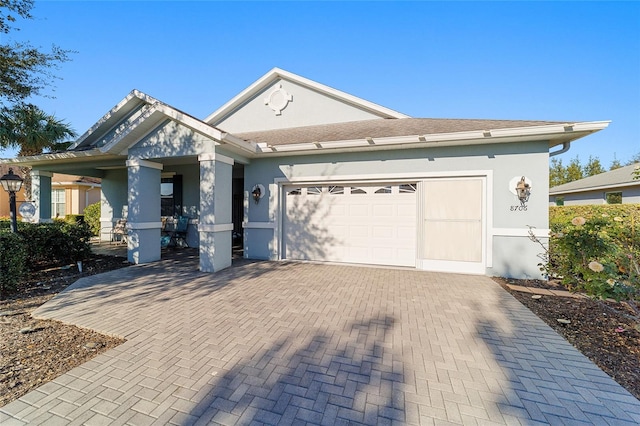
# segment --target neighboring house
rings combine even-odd
[[[279,69],[273,69],[202,121],[135,89],[78,139],[66,152],[10,160],[15,164],[33,165],[34,186],[39,188],[38,217],[50,218],[51,173],[68,173],[101,178],[101,227],[108,228],[125,215],[129,223],[128,259],[138,264],[157,260],[161,257],[161,216],[189,216],[188,244],[199,249],[199,266],[202,271],[216,271],[231,265],[233,232],[243,235],[244,257],[253,259],[326,261],[411,267],[419,269],[520,277],[539,277],[539,247],[527,238],[530,225],[544,241],[548,234],[548,168],[549,150],[608,127],[608,122],[567,122],[414,118]],[[521,185],[522,202],[517,195],[516,186]]]
[[[51,213],[52,217],[63,217],[70,214],[75,215],[82,215],[85,208],[89,205],[100,201],[101,197],[101,189],[100,179],[91,177],[62,174],[54,174],[52,177]]]
[[[635,169],[640,167],[640,163],[623,167],[607,172],[585,178],[557,186],[550,189],[549,194],[549,201],[550,205],[570,205],[640,203],[640,180],[634,180],[634,173]]]
[[[81,215],[87,205],[100,201],[100,180],[95,178],[62,174],[53,174],[51,186],[51,218],[63,217],[68,214]],[[0,188],[0,217],[9,217],[9,197],[8,193]],[[18,208],[26,200],[23,187],[17,195],[16,200]],[[9,165],[5,164],[0,164],[0,176],[8,173]],[[14,173],[22,177],[22,172],[19,167],[12,166]],[[18,211],[18,217],[20,220],[20,214]]]

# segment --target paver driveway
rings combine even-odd
[[[0,423],[90,424],[247,424],[251,423],[400,424],[580,424],[635,424],[640,422],[640,403],[489,278],[405,270],[296,263],[244,262],[214,275],[193,272],[194,264],[164,261],[86,278],[36,311],[39,317],[52,318],[128,338],[127,342],[0,409]]]

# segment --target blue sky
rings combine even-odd
[[[584,164],[590,155],[598,156],[606,168],[615,156],[623,162],[640,152],[640,2],[288,2],[140,1],[35,1],[34,20],[16,23],[21,30],[1,39],[26,40],[45,49],[52,44],[78,52],[56,72],[63,80],[55,82],[55,99],[32,99],[39,107],[70,123],[80,135],[135,88],[202,119],[275,66],[415,117],[522,119],[565,121],[613,120],[608,129],[574,143],[570,151],[559,157],[566,163],[577,154]],[[13,151],[0,152],[0,156],[12,157]]]

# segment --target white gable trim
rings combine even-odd
[[[207,117],[204,121],[214,125],[225,117],[241,105],[272,84],[276,80],[281,79],[290,81],[340,100],[346,103],[368,111],[383,118],[410,118],[409,116],[338,90],[311,80],[286,71],[278,68],[274,68]]]

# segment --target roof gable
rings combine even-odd
[[[173,121],[198,134],[217,140],[224,138],[224,134],[216,128],[137,90],[134,90],[106,114],[74,143],[68,150],[73,151],[92,149],[98,149],[104,153],[119,155],[125,154],[127,149],[158,128],[165,125],[167,121]]]
[[[299,76],[280,69],[274,68],[206,118],[204,121],[232,133],[266,130],[344,122],[390,118],[408,118],[406,115]]]

